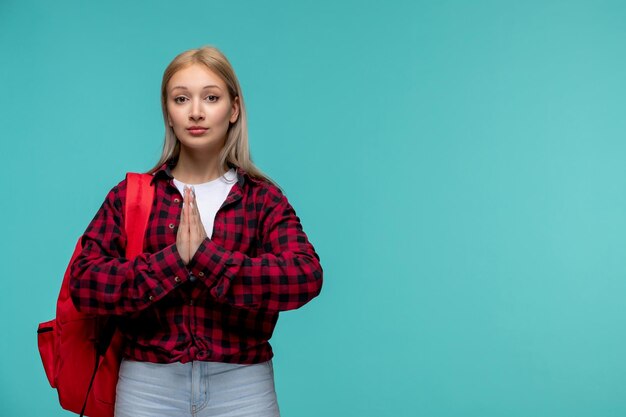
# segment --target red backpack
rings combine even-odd
[[[81,239],[79,239],[65,273],[57,303],[56,319],[38,324],[38,347],[47,377],[52,387],[57,389],[60,403],[64,409],[91,417],[113,417],[114,413],[115,393],[121,356],[122,338],[120,332],[116,330],[115,318],[111,317],[89,315],[77,311],[71,299],[69,289],[69,274],[70,266],[81,251]],[[142,252],[144,237],[153,200],[154,190],[150,183],[152,176],[148,174],[128,173],[126,177],[127,191],[125,210],[125,229],[127,236],[126,258],[130,260]]]

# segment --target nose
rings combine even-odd
[[[190,120],[194,120],[195,121],[204,119],[204,113],[201,104],[199,100],[193,100],[189,116]]]

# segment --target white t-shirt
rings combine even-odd
[[[211,181],[199,184],[192,185],[195,191],[196,199],[202,222],[208,237],[212,238],[215,215],[225,200],[237,180],[236,169],[232,168],[222,176]],[[179,190],[184,197],[184,186],[190,184],[186,184],[174,178],[174,184]]]

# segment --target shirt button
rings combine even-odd
[[[174,279],[176,283],[177,281],[177,283],[180,282],[180,279],[177,275]]]
[[[172,223],[171,223],[167,226],[171,229],[172,229],[176,226]]]
[[[172,201],[174,201],[174,203],[179,203],[180,201],[180,199],[176,198]]]
[[[195,282],[197,279],[195,275],[191,274],[189,275],[189,279],[191,282]]]
[[[201,271],[197,274],[201,277],[205,276],[204,275],[204,272]]]
[[[153,296],[149,296],[148,299],[150,301],[154,300],[153,299]]]

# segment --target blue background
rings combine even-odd
[[[1,209],[4,229],[0,353],[0,414],[4,416],[67,416],[45,378],[36,347],[36,324],[52,317],[62,275],[74,245],[110,189],[129,171],[147,171],[160,156],[163,133],[158,90],[165,65],[180,51],[211,43],[225,51],[238,73],[248,105],[252,154],[256,163],[283,186],[323,262],[325,282],[321,296],[298,311],[282,314],[273,340],[278,395],[284,417],[333,416],[626,416],[626,163],[626,4],[619,1],[328,1],[44,1],[2,0],[0,7],[0,111],[3,164]]]

